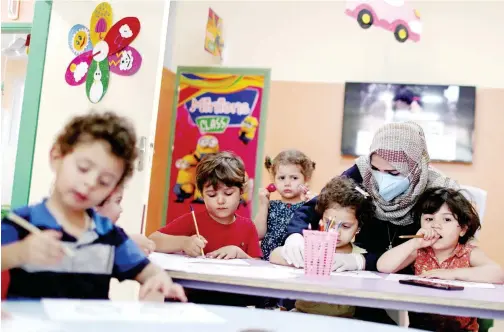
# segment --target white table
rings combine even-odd
[[[203,305],[198,307],[221,321],[217,322],[198,322],[194,317],[194,321],[176,322],[136,321],[130,317],[119,317],[108,321],[98,320],[92,321],[93,314],[89,313],[91,319],[64,321],[70,317],[63,314],[54,320],[50,318],[53,314],[39,301],[28,302],[24,301],[15,302],[9,301],[2,303],[2,310],[9,312],[14,318],[33,323],[33,331],[28,326],[14,326],[15,320],[2,320],[2,332],[29,332],[34,331],[41,332],[66,332],[70,331],[81,332],[109,332],[113,331],[128,332],[170,331],[219,332],[305,332],[314,331],[321,332],[325,331],[378,332],[389,332],[400,331],[404,329],[399,327],[372,323],[349,319],[345,319],[299,313],[242,308]],[[97,312],[103,312],[110,311],[111,303],[118,310],[126,312],[132,308],[136,308],[139,304],[148,310],[152,309],[166,317],[171,310],[178,310],[187,304],[96,301],[80,301],[89,305]],[[72,305],[73,301],[59,300],[60,305]],[[417,331],[412,329],[408,331]]]
[[[177,271],[165,266],[171,277],[185,287],[231,293],[270,297],[295,299],[378,308],[392,309],[459,316],[463,316],[494,319],[504,319],[504,286],[498,285],[491,289],[473,288],[467,288],[462,291],[447,291],[406,285],[386,280],[387,275],[379,274],[383,278],[375,279],[365,279],[349,277],[333,276],[327,280],[315,280],[302,275],[295,278],[275,279],[268,279],[252,277],[222,275]],[[257,260],[246,260],[249,265],[275,268],[268,262]]]

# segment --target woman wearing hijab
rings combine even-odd
[[[361,267],[367,270],[376,271],[376,261],[383,252],[404,242],[399,236],[416,234],[419,226],[413,224],[413,219],[409,213],[419,197],[427,188],[434,187],[458,188],[458,184],[454,180],[444,176],[430,165],[430,161],[422,128],[413,122],[393,123],[382,126],[375,134],[370,149],[371,153],[367,156],[358,157],[354,166],[344,172],[342,176],[350,177],[372,196],[376,209],[376,217],[373,223],[364,225],[356,238],[356,244],[370,252],[362,257],[358,255],[341,255],[342,261],[338,271],[355,270]],[[285,254],[293,264],[300,266],[304,264],[303,258],[304,242],[301,235],[303,229],[307,229],[310,223],[312,229],[318,229],[318,224],[320,217],[315,211],[317,196],[296,211],[288,226],[288,232],[284,250]]]
[[[375,220],[371,223],[363,225],[355,240],[356,245],[367,250],[367,254],[336,254],[335,261],[336,271],[357,270],[365,270],[376,271],[376,263],[381,254],[407,240],[400,239],[400,235],[413,235],[418,231],[419,225],[414,224],[410,212],[419,197],[428,187],[442,187],[458,189],[458,184],[454,180],[444,176],[430,165],[430,160],[427,150],[424,132],[420,126],[412,122],[386,124],[379,129],[373,139],[368,156],[359,157],[354,166],[344,172],[342,176],[350,177],[366,191],[373,199],[376,208],[375,215]],[[299,267],[304,266],[304,241],[301,232],[311,224],[311,229],[318,229],[318,224],[321,216],[316,213],[315,208],[317,196],[296,210],[288,226],[287,235],[283,252],[284,258]],[[387,322],[386,318],[382,319],[373,314],[369,320]],[[400,273],[414,273],[408,269]]]

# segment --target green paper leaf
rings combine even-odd
[[[100,62],[96,62],[95,60],[92,60],[87,76],[86,83],[86,93],[89,100],[93,103],[98,103],[103,98],[106,93],[108,88],[110,72],[109,69],[108,58]]]

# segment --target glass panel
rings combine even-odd
[[[1,164],[2,176],[1,197],[2,211],[10,205],[18,140],[26,73],[28,60],[26,42],[27,34],[2,33],[1,40],[1,87],[2,99],[1,128],[1,146],[2,166]]]

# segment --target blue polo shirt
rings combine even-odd
[[[17,209],[13,212],[43,230],[51,229],[62,232],[62,241],[75,253],[73,257],[65,256],[59,264],[50,266],[43,266],[28,264],[10,270],[11,278],[7,295],[7,299],[24,298],[68,298],[91,299],[108,299],[110,279],[115,278],[120,280],[133,279],[150,263],[145,255],[120,227],[115,226],[109,219],[99,215],[91,209],[87,211],[92,220],[92,226],[78,239],[65,232],[48,210],[45,199],[42,203]],[[21,240],[30,233],[8,219],[4,217],[1,228],[1,240],[2,246]]]

